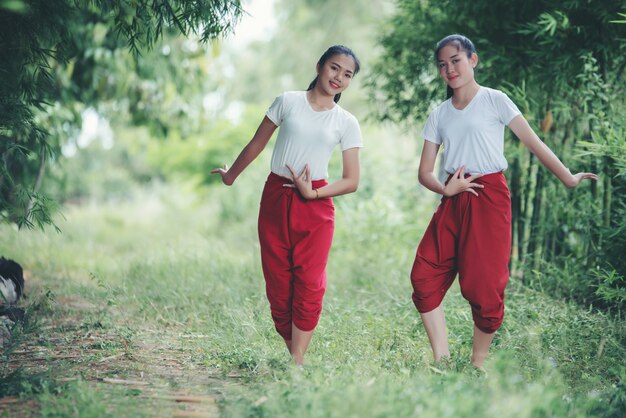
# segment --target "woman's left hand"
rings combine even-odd
[[[289,164],[287,167],[292,175],[293,184],[285,184],[284,187],[298,188],[297,189],[302,196],[302,197],[308,200],[312,200],[316,198],[316,194],[312,187],[312,181],[310,177],[310,170],[308,164],[306,164],[302,172],[298,175],[293,168]]]

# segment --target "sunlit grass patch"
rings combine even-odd
[[[76,406],[99,416],[108,400],[128,402],[129,408],[114,410],[120,416],[132,416],[138,391],[93,386],[94,375],[139,379],[142,372],[176,390],[190,386],[185,377],[219,376],[219,401],[221,416],[386,417],[458,417],[615,416],[626,405],[624,391],[624,325],[612,317],[584,309],[527,288],[518,280],[512,278],[507,289],[505,320],[497,335],[483,374],[470,365],[473,326],[470,308],[455,283],[444,300],[452,358],[448,365],[434,365],[428,340],[412,300],[409,274],[418,242],[437,203],[437,197],[403,178],[365,173],[363,194],[336,198],[336,231],[328,266],[328,283],[322,315],[307,355],[304,371],[291,366],[286,347],[274,329],[266,296],[256,229],[257,204],[267,169],[255,167],[232,188],[213,186],[203,195],[190,196],[173,186],[157,187],[122,202],[68,207],[59,225],[63,232],[17,231],[1,225],[0,254],[19,260],[29,274],[25,289],[29,297],[48,292],[51,296],[34,317],[54,319],[64,317],[67,322],[40,331],[41,346],[51,353],[62,344],[77,344],[85,354],[67,366],[78,366],[82,377],[52,403],[48,415]],[[59,382],[49,373],[40,378],[49,388],[37,383],[39,374],[13,374],[14,380],[37,388],[21,394],[29,399],[51,399]],[[385,159],[387,165],[409,165],[405,157]],[[21,335],[28,339],[36,333],[24,329]],[[62,366],[50,363],[58,374]]]

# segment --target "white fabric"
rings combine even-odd
[[[498,90],[485,87],[480,87],[479,91],[465,108],[461,110],[456,109],[452,104],[451,99],[446,100],[431,112],[422,132],[423,138],[436,144],[443,144],[443,168],[447,173],[452,174],[462,165],[466,166],[465,173],[476,174],[486,174],[504,171],[508,166],[504,153],[504,127],[510,123],[514,117],[521,113],[517,107],[506,94]]]
[[[17,302],[18,296],[16,290],[16,285],[14,281],[10,279],[6,279],[0,275],[0,306],[7,304],[13,304]]]
[[[309,103],[305,91],[295,91],[284,93],[276,98],[266,113],[267,117],[280,128],[278,134],[271,161],[271,172],[286,177],[291,177],[287,164],[291,165],[298,174],[304,169],[305,163],[309,165],[312,180],[326,179],[328,175],[328,164],[333,150],[338,143],[343,151],[349,149],[363,146],[359,123],[353,115],[336,104],[332,109],[324,111],[315,111]]]

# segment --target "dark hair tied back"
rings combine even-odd
[[[470,58],[474,52],[476,54],[476,49],[473,43],[470,39],[463,35],[459,34],[452,34],[447,36],[442,39],[437,43],[434,55],[435,61],[437,63],[439,59],[439,53],[445,46],[452,45],[457,47],[457,49],[462,50],[466,52],[468,58]],[[453,93],[452,87],[447,86],[447,98],[452,97]]]
[[[354,76],[358,73],[360,69],[360,62],[355,53],[349,48],[345,46],[341,45],[334,45],[327,49],[318,61],[317,65],[322,68],[328,59],[336,55],[345,55],[351,57],[355,64]],[[312,90],[315,86],[319,77],[317,75],[310,84],[306,91]],[[337,93],[334,98],[334,102],[337,103],[341,97],[341,93]]]

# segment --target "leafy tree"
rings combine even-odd
[[[141,50],[149,50],[166,33],[179,33],[186,36],[195,35],[202,43],[232,30],[242,12],[239,0],[207,0],[190,2],[182,0],[119,0],[115,1],[93,0],[50,0],[10,1],[0,1],[0,51],[3,57],[0,67],[0,221],[14,222],[21,226],[43,225],[50,222],[51,201],[39,192],[46,165],[58,155],[60,140],[78,126],[82,104],[94,104],[107,95],[125,95],[124,86],[111,80],[116,74],[136,72]],[[112,56],[129,49],[136,59],[125,68],[119,68],[104,75],[100,66],[103,56]],[[60,115],[67,124],[51,123],[49,118]],[[43,129],[46,124],[50,127],[66,126],[59,133]],[[144,97],[137,95],[131,103],[136,105]]]
[[[517,141],[507,141],[508,172],[513,204],[514,266],[526,266],[525,281],[532,282],[532,271],[545,271],[545,262],[558,266],[575,265],[581,267],[575,276],[561,282],[543,281],[543,286],[586,303],[594,302],[601,306],[607,301],[597,291],[604,282],[613,290],[625,288],[626,266],[619,255],[626,253],[626,242],[615,235],[618,230],[624,231],[626,176],[623,163],[625,106],[623,77],[626,66],[626,47],[623,25],[612,23],[626,7],[623,1],[605,0],[589,1],[585,0],[473,1],[444,0],[436,3],[422,0],[397,0],[397,10],[380,39],[384,52],[368,82],[372,95],[379,98],[377,115],[380,119],[408,123],[422,121],[434,104],[445,99],[445,88],[438,78],[433,55],[435,43],[445,35],[456,32],[465,34],[476,43],[480,61],[476,75],[479,83],[504,90],[510,95],[543,139],[573,170],[584,169],[599,172],[602,180],[584,189],[571,192],[559,185]],[[607,304],[616,307],[617,297]]]
[[[275,96],[286,90],[306,89],[315,76],[315,65],[317,60],[328,47],[335,44],[343,44],[354,50],[362,64],[362,72],[354,79],[354,83],[341,100],[342,105],[354,112],[364,114],[367,110],[366,91],[359,87],[364,79],[364,74],[370,71],[369,64],[379,52],[370,46],[374,44],[377,28],[382,19],[391,13],[391,4],[385,0],[357,0],[350,2],[339,2],[332,0],[276,0],[275,5],[277,24],[270,42],[255,41],[253,47],[233,56],[235,67],[254,70],[238,72],[244,77],[231,84],[227,92],[229,99],[238,99],[267,106]]]

